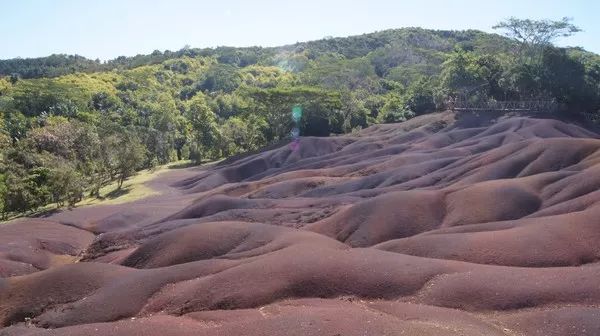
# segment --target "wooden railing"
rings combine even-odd
[[[520,112],[543,113],[551,113],[556,111],[558,106],[554,100],[529,100],[507,101],[499,101],[491,100],[487,101],[473,102],[458,99],[450,102],[449,101],[450,109],[456,111],[470,111],[475,112],[479,111],[500,112]]]
[[[582,114],[584,118],[588,121],[596,124],[600,124],[600,112],[598,113],[593,113],[583,112]]]

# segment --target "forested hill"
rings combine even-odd
[[[34,59],[0,60],[0,213],[17,213],[37,208],[48,203],[75,203],[85,193],[97,194],[101,186],[114,179],[123,180],[137,170],[179,159],[205,160],[219,158],[253,150],[288,137],[294,125],[291,108],[297,105],[303,113],[298,125],[300,134],[324,136],[348,132],[374,123],[403,121],[414,116],[447,108],[449,99],[466,93],[472,101],[515,100],[537,98],[554,99],[560,107],[560,113],[597,115],[600,108],[600,56],[581,49],[560,49],[551,45],[529,46],[509,38],[477,31],[435,31],[416,28],[406,28],[344,38],[332,38],[272,48],[236,48],[196,49],[192,48],[119,58],[105,62],[75,56],[57,55]]]
[[[513,44],[511,40],[500,35],[488,34],[476,30],[458,31],[427,30],[419,28],[403,28],[347,37],[327,38],[315,41],[303,42],[272,48],[251,47],[247,48],[224,47],[199,49],[186,47],[177,51],[167,50],[163,52],[157,50],[150,54],[130,57],[122,56],[106,62],[88,59],[82,56],[57,54],[46,57],[24,59],[20,58],[0,60],[0,76],[16,76],[23,78],[55,77],[77,72],[91,72],[108,71],[116,69],[130,69],[136,67],[161,63],[167,60],[184,57],[214,56],[221,62],[241,66],[245,66],[258,63],[273,65],[280,54],[302,54],[312,59],[328,53],[336,53],[348,58],[363,57],[376,50],[395,45],[400,45],[423,51],[427,50],[445,52],[451,51],[457,46],[466,50],[477,50],[487,52],[508,51]]]

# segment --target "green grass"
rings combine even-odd
[[[118,188],[118,182],[115,181],[105,186],[100,189],[100,197],[87,197],[75,205],[75,207],[98,205],[122,204],[138,200],[155,195],[160,194],[160,191],[148,187],[145,183],[170,170],[190,167],[195,165],[189,160],[183,160],[156,167],[150,170],[142,170],[125,180],[121,188]],[[21,217],[43,217],[59,210],[55,202],[44,206],[33,212],[10,216],[5,220],[7,221]],[[0,223],[3,223],[1,219]]]
[[[170,169],[175,169],[193,166],[192,161],[186,160],[169,163],[165,165],[159,166],[151,170],[144,170],[139,172],[127,179],[119,190],[117,181],[107,185],[100,189],[100,197],[89,197],[76,204],[77,207],[82,206],[102,204],[119,204],[131,202],[151,196],[159,194],[160,192],[149,187],[144,184]]]

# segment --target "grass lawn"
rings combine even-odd
[[[156,167],[151,170],[143,170],[138,172],[124,181],[120,190],[118,187],[118,182],[116,181],[109,184],[100,189],[100,197],[86,197],[81,202],[77,203],[75,207],[94,205],[98,205],[121,204],[137,200],[161,193],[145,185],[145,183],[155,178],[159,175],[171,169],[186,168],[194,165],[188,160],[183,160]],[[5,221],[21,217],[42,217],[58,210],[55,202],[44,206],[31,213],[21,214],[10,216]],[[0,218],[0,224],[4,222]]]
[[[138,172],[134,175],[125,180],[120,190],[116,181],[101,188],[99,198],[93,197],[87,197],[75,205],[80,206],[102,204],[121,204],[137,200],[154,195],[159,194],[159,191],[152,189],[144,184],[153,179],[159,175],[170,169],[183,168],[191,165],[191,161],[182,161],[172,162],[166,165],[158,166],[151,170],[143,170]]]

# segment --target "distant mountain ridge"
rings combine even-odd
[[[418,28],[399,28],[346,37],[337,37],[297,43],[274,47],[239,47],[195,48],[185,47],[177,51],[166,50],[162,52],[157,50],[150,54],[139,54],[135,56],[121,56],[105,62],[90,59],[78,55],[56,54],[44,57],[28,58],[16,58],[0,60],[0,76],[9,76],[14,75],[24,78],[56,77],[72,73],[109,71],[115,69],[129,69],[141,66],[161,63],[167,60],[184,57],[215,56],[223,63],[231,63],[240,66],[262,63],[266,65],[275,65],[277,56],[282,53],[299,53],[309,49],[315,58],[325,53],[337,53],[347,58],[361,57],[387,46],[402,45],[420,49],[447,52],[458,46],[467,50],[505,51],[513,45],[512,41],[505,37],[476,30],[453,31],[449,30],[434,30]]]

